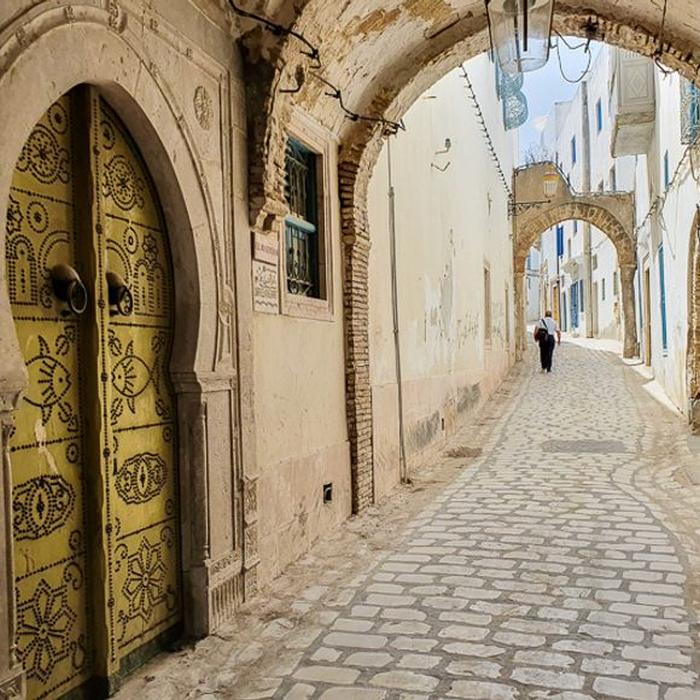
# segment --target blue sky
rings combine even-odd
[[[551,49],[548,64],[540,70],[525,74],[524,91],[528,99],[529,113],[528,121],[519,129],[520,151],[522,155],[531,145],[539,143],[539,132],[536,126],[541,125],[542,118],[552,112],[554,102],[570,100],[575,94],[579,85],[567,83],[561,73],[556,49]],[[583,49],[573,51],[561,45],[561,58],[563,70],[568,78],[577,79],[585,69],[588,61]],[[594,60],[599,48],[599,44],[591,43],[592,60]],[[580,45],[583,40],[573,37],[566,40],[573,46]]]

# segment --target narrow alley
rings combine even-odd
[[[489,699],[540,698],[570,700],[605,697],[641,700],[689,700],[700,698],[697,679],[700,531],[693,529],[699,502],[691,485],[699,440],[688,436],[684,421],[656,402],[642,386],[647,381],[613,354],[566,343],[556,352],[553,375],[540,375],[532,352],[476,418],[453,438],[431,472],[415,483],[409,499],[401,492],[316,547],[275,582],[265,600],[246,605],[234,621],[192,647],[155,659],[128,681],[117,697],[147,700],[171,698],[310,698],[366,700],[452,697]]]

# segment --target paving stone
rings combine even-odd
[[[413,691],[425,691],[429,692],[435,689],[439,683],[439,679],[431,676],[410,671],[390,671],[377,674],[371,678],[369,682],[372,685],[395,689],[399,689]]]
[[[540,635],[536,635],[513,632],[498,632],[493,635],[493,640],[498,643],[504,644],[509,646],[522,647],[540,647],[546,644],[546,637]]]
[[[389,622],[382,624],[378,631],[380,634],[393,635],[427,635],[430,631],[430,625],[421,622],[411,621],[400,621],[398,622]]]
[[[307,700],[312,697],[316,690],[316,687],[306,684],[299,683],[294,685],[288,693],[284,696],[285,700]]]
[[[294,678],[302,681],[319,682],[333,684],[353,684],[358,677],[360,672],[356,670],[333,666],[325,666],[316,665],[301,668],[294,673]]]
[[[565,668],[574,664],[577,661],[572,657],[568,655],[543,651],[518,651],[514,657],[514,662],[517,664],[558,667]]]
[[[334,632],[327,635],[324,639],[324,644],[331,646],[347,647],[363,649],[376,649],[384,647],[387,643],[388,639],[384,636],[379,635],[359,634]]]
[[[451,661],[446,668],[447,673],[460,676],[467,676],[491,679],[497,679],[501,677],[502,673],[502,666],[494,662],[468,659],[468,660]]]
[[[381,594],[371,594],[366,597],[366,604],[372,606],[376,605],[381,607],[385,606],[390,607],[408,607],[415,603],[416,599],[414,596]]]
[[[462,655],[483,658],[489,658],[501,655],[506,651],[503,647],[492,645],[464,643],[452,643],[444,645],[444,649],[448,654],[455,655]]]
[[[657,683],[664,683],[670,685],[692,685],[697,683],[698,679],[698,674],[694,672],[666,666],[646,665],[642,665],[639,671],[639,676],[642,680],[646,680]]]
[[[621,676],[630,676],[635,668],[633,663],[618,660],[594,658],[587,658],[582,660],[581,669],[586,672],[598,675]]]
[[[334,663],[340,657],[341,653],[340,651],[326,647],[321,647],[310,657],[312,661],[319,662],[327,662]]]
[[[700,700],[700,690],[693,690],[682,688],[670,688],[664,696],[664,700]]]
[[[517,668],[512,672],[511,677],[516,681],[523,684],[563,690],[569,689],[576,690],[582,689],[585,681],[584,676],[574,673],[560,672],[536,668]]]
[[[619,628],[605,625],[583,624],[579,626],[579,633],[585,635],[595,638],[605,639],[617,641],[630,642],[641,642],[644,636],[643,631],[624,628]]]
[[[374,606],[356,605],[351,607],[351,616],[356,617],[365,617],[370,618],[375,617],[381,608]]]
[[[438,644],[437,640],[429,639],[423,639],[407,637],[398,637],[391,642],[391,646],[397,649],[408,651],[413,651],[426,652],[430,651]]]
[[[384,700],[387,696],[385,691],[354,687],[352,688],[335,688],[329,689],[323,692],[320,697],[321,700]]]
[[[494,683],[482,681],[470,681],[454,680],[447,694],[449,697],[468,698],[472,700],[516,700],[519,696],[519,692],[513,687],[498,683]]]
[[[345,665],[367,667],[384,667],[391,663],[393,659],[391,655],[385,652],[354,652],[343,662]]]
[[[691,661],[690,657],[675,649],[666,648],[635,646],[625,646],[621,649],[623,658],[639,661],[646,661],[654,663],[688,665]]]
[[[427,616],[426,613],[416,609],[406,608],[384,608],[381,613],[381,618],[391,620],[414,621],[421,621],[425,620]]]
[[[602,695],[632,700],[655,700],[659,697],[658,692],[658,687],[650,684],[605,677],[597,677],[593,683],[593,690]]]
[[[441,663],[443,657],[439,656],[420,654],[407,654],[402,656],[398,663],[398,668],[424,669],[425,670],[433,668]]]
[[[374,626],[374,622],[370,620],[348,619],[340,618],[335,621],[331,629],[335,631],[352,632],[367,632]]]

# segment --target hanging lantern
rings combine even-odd
[[[485,0],[492,48],[497,54],[500,65],[504,72],[511,74],[533,71],[545,65],[548,59],[554,0]]]
[[[559,176],[555,169],[548,169],[543,176],[543,188],[545,197],[553,198],[557,193],[559,182]]]

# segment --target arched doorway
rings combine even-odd
[[[140,153],[119,118],[94,88],[79,86],[53,104],[30,133],[16,165],[8,205],[6,255],[9,295],[17,335],[28,373],[28,387],[15,414],[15,426],[9,442],[13,488],[13,524],[17,656],[26,670],[29,697],[59,697],[87,683],[92,697],[108,692],[114,681],[179,632],[181,617],[178,487],[175,402],[168,374],[173,322],[173,280],[168,241],[158,197]]]

